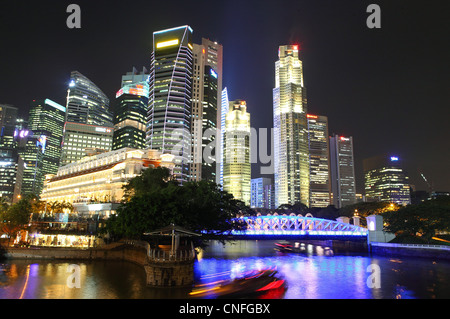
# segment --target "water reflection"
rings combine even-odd
[[[219,245],[211,245],[208,250],[199,255],[199,260],[194,264],[195,283],[199,284],[222,280],[228,280],[236,278],[247,272],[274,267],[287,282],[288,288],[282,296],[273,296],[268,298],[305,299],[367,299],[450,298],[450,262],[430,259],[375,257],[362,254],[356,255],[344,255],[336,253],[331,256],[325,254],[326,248],[309,247],[305,246],[306,253],[282,253],[274,251],[273,245],[259,244],[248,242],[226,248]],[[145,272],[142,267],[131,263],[114,261],[77,262],[10,260],[0,265],[0,299],[129,299],[188,298],[192,289],[162,289],[150,288],[145,285]],[[67,284],[68,268],[73,262],[80,266],[81,280],[81,288],[69,288]],[[368,270],[369,265],[377,265],[380,270],[381,288],[370,288],[366,282],[371,274]]]

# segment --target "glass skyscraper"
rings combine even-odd
[[[109,109],[110,100],[92,81],[77,71],[73,71],[70,79],[67,98],[67,104],[66,122],[64,128],[61,159],[60,164],[62,166],[76,161],[94,152],[102,152],[110,151],[112,147],[113,123],[113,116]]]
[[[285,45],[279,47],[279,59],[275,64],[275,87],[273,91],[274,140],[274,158],[275,200],[276,208],[282,204],[289,204],[302,203],[309,207],[309,161],[307,119],[307,107],[306,90],[304,86],[302,62],[299,58],[298,45]]]
[[[392,156],[384,155],[370,158],[363,160],[363,165],[365,181],[365,191],[366,201],[384,201],[394,203],[401,205],[406,205],[411,203],[409,182],[407,177],[401,166],[401,162],[402,162],[398,156]]]
[[[202,39],[202,45],[194,44],[193,49],[194,61],[193,74],[192,107],[191,127],[192,141],[190,172],[190,180],[205,180],[216,182],[216,148],[219,144],[215,144],[218,129],[217,125],[220,119],[222,71],[222,61],[223,49],[221,45],[208,39]]]
[[[163,153],[168,153],[175,156],[174,176],[181,182],[189,180],[189,163],[191,159],[191,111],[193,64],[193,57],[192,28],[186,25],[184,26],[153,32],[153,48],[150,71],[149,84],[149,101],[147,117],[147,148],[155,149]]]
[[[66,122],[71,122],[91,125],[108,126],[112,127],[113,117],[112,113],[109,110],[109,99],[92,81],[77,71],[72,71],[70,79],[66,105],[67,113]]]
[[[126,85],[117,92],[116,97],[114,123],[114,129],[112,149],[114,150],[126,147],[138,149],[145,149],[146,145],[146,121],[148,101],[149,91],[149,87],[148,82],[145,81]]]
[[[257,208],[274,209],[273,196],[274,195],[273,188],[272,180],[269,178],[261,177],[259,178],[251,179],[251,197],[250,208]]]
[[[28,131],[24,130],[19,131],[17,128],[17,118],[18,108],[11,105],[4,104],[0,104],[0,197],[11,203],[16,202],[19,198],[21,187],[24,164],[22,159],[18,153],[18,141],[20,136],[24,137],[28,135]]]
[[[326,207],[330,205],[330,195],[331,191],[330,172],[329,147],[328,122],[328,118],[325,116],[307,114],[309,147],[310,165],[310,207]]]
[[[250,205],[251,189],[251,176],[250,137],[250,115],[247,111],[246,102],[242,100],[230,101],[230,109],[226,116],[225,125],[224,159],[223,170],[223,190],[233,194],[234,198],[241,200],[247,205]]]
[[[354,167],[353,144],[353,137],[345,137],[334,134],[330,138],[330,158],[331,172],[332,202],[335,207],[339,208],[356,203],[356,197],[355,174]]]
[[[22,186],[22,194],[32,193],[39,195],[42,189],[44,180],[46,174],[56,174],[60,164],[61,152],[61,147],[66,111],[65,107],[49,99],[43,100],[34,100],[30,108],[28,122],[29,135],[27,139],[25,147],[20,149],[19,153],[25,164]]]

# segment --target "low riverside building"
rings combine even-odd
[[[162,154],[155,150],[145,150],[128,148],[94,154],[83,158],[73,163],[60,167],[56,175],[46,175],[41,199],[47,203],[42,216],[33,221],[32,230],[16,242],[24,241],[33,246],[87,248],[96,246],[100,243],[96,233],[101,222],[114,214],[119,206],[124,194],[123,186],[131,179],[139,175],[146,169],[152,167],[166,167],[173,171],[174,163],[174,156],[169,154]],[[50,209],[51,202],[70,203],[73,207],[73,213],[68,210],[51,217],[45,216]]]
[[[73,163],[60,167],[56,175],[47,175],[44,184],[44,188],[40,198],[47,202],[67,202],[73,205],[74,211],[78,216],[83,215],[100,215],[103,217],[107,217],[116,210],[122,199],[124,192],[122,187],[131,179],[141,174],[144,169],[151,167],[166,167],[172,170],[174,166],[173,159],[173,155],[167,154],[162,154],[155,150],[144,150],[128,148],[124,148],[116,150],[85,157]]]

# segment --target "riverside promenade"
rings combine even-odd
[[[194,250],[177,251],[173,256],[167,252],[155,249],[150,249],[149,243],[137,241],[123,241],[106,245],[96,248],[88,248],[84,249],[76,248],[62,248],[40,247],[19,248],[9,247],[4,250],[4,257],[8,259],[21,259],[89,261],[97,260],[112,261],[126,261],[134,263],[141,266],[145,269],[148,286],[159,287],[190,286],[193,282],[193,266],[196,255]]]

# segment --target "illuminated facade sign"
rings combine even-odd
[[[171,40],[157,43],[156,46],[157,49],[163,48],[171,46],[175,46],[179,44],[179,40],[177,39],[173,39],[175,40]]]
[[[135,84],[127,85],[120,89],[116,94],[116,98],[119,98],[121,95],[126,94],[138,96],[144,96],[148,97],[149,95],[149,91],[148,84],[144,83],[138,83],[140,84]]]
[[[211,76],[212,76],[217,79],[218,76],[216,72],[212,69],[210,71]]]
[[[41,147],[41,151],[43,155],[45,152],[47,141],[47,137],[45,135],[41,135],[37,141],[36,143],[38,144],[35,144],[39,147]]]

